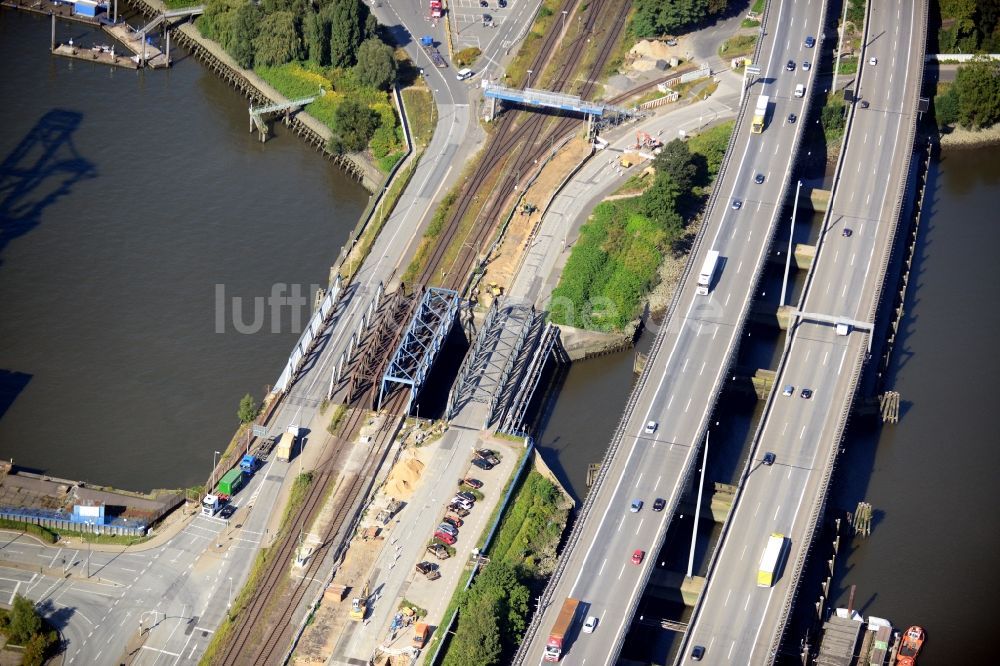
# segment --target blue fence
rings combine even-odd
[[[78,517],[74,518],[73,514],[61,511],[25,508],[0,507],[0,518],[31,524],[65,530],[88,533],[130,536],[143,536],[147,533],[148,521],[135,519],[116,518],[101,524],[90,522],[84,522]]]

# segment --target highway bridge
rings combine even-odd
[[[778,650],[815,528],[823,513],[829,480],[839,451],[859,379],[868,357],[869,333],[857,330],[839,337],[830,323],[801,318],[790,330],[778,369],[776,387],[795,386],[792,397],[773,390],[766,404],[736,504],[710,570],[708,584],[695,612],[680,660],[696,645],[702,645],[713,663],[757,664],[769,662]],[[817,253],[798,304],[800,310],[862,321],[874,322],[907,188],[922,75],[927,3],[893,2],[871,3],[855,94],[869,103],[866,109],[854,103],[831,200],[817,244]],[[787,535],[788,553],[784,574],[773,588],[756,587],[756,571],[768,536],[774,532]],[[768,450],[777,456],[773,466],[761,466],[761,459]],[[814,390],[811,400],[799,398],[802,387]]]
[[[709,248],[720,251],[724,264],[710,296],[695,296],[693,277],[686,273],[607,455],[597,484],[589,497],[516,661],[537,664],[563,598],[574,597],[584,602],[583,614],[600,617],[600,637],[580,634],[569,645],[568,662],[610,664],[616,660],[678,504],[684,494],[717,397],[738,344],[764,256],[785,197],[798,139],[798,126],[786,124],[789,111],[804,119],[806,102],[793,97],[795,85],[805,84],[808,100],[814,83],[799,63],[819,60],[818,52],[805,46],[805,36],[822,37],[826,3],[768,3],[763,41],[753,59],[762,74],[745,96],[743,111],[689,268],[699,267]],[[869,102],[868,108],[852,107],[850,141],[837,180],[838,196],[818,243],[821,256],[811,268],[798,310],[822,316],[796,320],[779,367],[777,385],[794,384],[794,397],[772,396],[741,486],[736,512],[730,515],[724,544],[716,553],[705,593],[678,659],[685,659],[693,644],[708,648],[711,663],[768,663],[777,649],[813,529],[822,510],[826,487],[870,340],[863,329],[839,337],[824,319],[835,317],[871,323],[874,318],[909,166],[922,61],[924,18],[895,3],[874,11],[864,58],[877,57],[862,73],[854,93]],[[768,535],[775,530],[791,536],[790,565],[773,591],[756,590],[756,569]],[[768,94],[775,103],[762,136],[749,133],[749,118],[757,94]],[[648,507],[657,496],[668,500],[664,512],[629,512],[630,500],[641,497]],[[759,463],[766,450],[776,452],[778,463],[769,469]],[[637,548],[648,555],[639,567],[629,561]],[[814,389],[812,400],[798,398],[801,387]],[[658,423],[653,434],[646,431],[649,420]],[[762,185],[753,183],[757,173],[765,175]],[[800,65],[786,72],[787,60]]]
[[[538,663],[563,598],[580,598],[586,605],[585,614],[601,617],[600,636],[583,635],[570,646],[571,663],[614,663],[673,516],[685,490],[717,398],[733,361],[789,188],[794,158],[801,140],[802,124],[788,121],[789,114],[805,118],[811,95],[794,97],[795,85],[814,86],[815,68],[785,72],[786,61],[816,60],[817,49],[805,46],[805,37],[820,35],[825,13],[824,2],[769,3],[764,16],[765,33],[753,57],[761,77],[746,90],[740,115],[689,264],[624,415],[555,573],[541,600],[543,610],[536,615],[516,659],[517,663]],[[710,249],[720,251],[721,268],[709,296],[695,295],[697,271]],[[769,95],[772,101],[764,134],[751,134],[750,122],[758,94]],[[632,514],[628,506],[634,498],[643,498],[647,508]],[[664,512],[654,513],[648,508],[658,496],[667,502]],[[637,548],[649,555],[639,567],[630,562]],[[646,424],[655,421],[655,432],[647,432]],[[758,173],[763,175],[763,183],[754,182]]]

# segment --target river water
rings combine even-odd
[[[198,484],[208,476],[214,451],[223,449],[235,428],[237,401],[247,392],[260,399],[265,385],[276,379],[298,335],[293,309],[304,323],[310,306],[264,307],[260,331],[240,333],[233,322],[234,296],[244,298],[239,323],[253,329],[255,299],[294,293],[291,286],[280,292],[274,285],[295,285],[311,304],[310,285],[325,283],[330,267],[368,200],[366,191],[314,151],[276,126],[277,137],[263,144],[248,130],[247,102],[193,59],[178,51],[172,70],[135,73],[55,57],[48,54],[50,23],[43,17],[2,9],[0,22],[0,195],[0,456],[51,474],[137,490]],[[59,39],[86,45],[111,41],[86,26],[59,23]]]

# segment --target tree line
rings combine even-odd
[[[386,90],[395,78],[396,66],[392,48],[379,37],[377,20],[361,0],[322,0],[314,3],[307,0],[261,0],[259,4],[249,0],[208,0],[204,14],[196,23],[205,36],[216,41],[244,68],[251,69],[257,66],[277,66],[296,61],[310,61],[321,67],[354,68],[360,82],[365,86]]]
[[[720,15],[726,11],[729,0],[634,0],[633,4],[635,11],[631,24],[631,32],[638,38],[652,38],[675,34],[683,30],[697,26],[705,22],[710,17]]]

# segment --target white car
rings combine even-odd
[[[877,65],[878,59],[877,61],[877,57],[873,56],[869,59],[869,64],[873,66]]]
[[[598,622],[598,618],[595,616],[589,616],[585,622],[583,626],[583,633],[593,633],[597,626]]]
[[[457,80],[462,81],[471,78],[474,74],[473,70],[469,68],[464,68],[459,70],[456,74]]]
[[[658,427],[658,422],[652,420],[647,422],[644,430],[646,434],[654,434]]]

